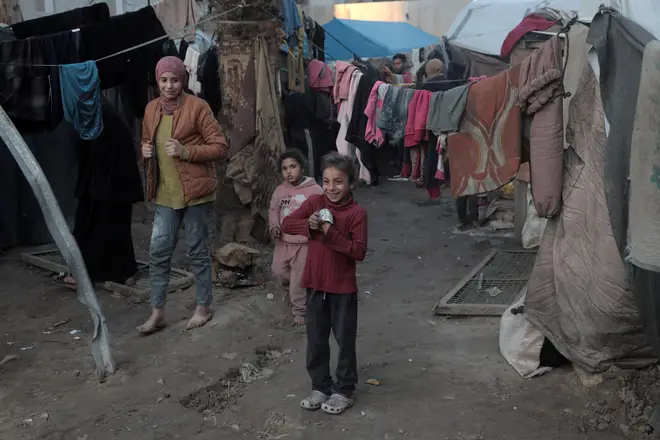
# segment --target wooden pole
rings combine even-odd
[[[39,164],[24,140],[2,107],[0,105],[0,136],[13,156],[31,187],[39,204],[49,231],[72,273],[77,285],[77,294],[79,301],[88,307],[94,324],[94,329],[92,343],[92,352],[97,368],[98,380],[102,381],[106,376],[115,372],[115,366],[111,355],[108,331],[104,317],[92,283],[89,277],[79,248],[70,230],[49,183]]]

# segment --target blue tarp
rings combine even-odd
[[[362,58],[381,57],[389,56],[399,53],[409,52],[413,49],[419,48],[440,43],[440,39],[417,28],[407,23],[397,22],[384,22],[338,19],[334,19],[322,26],[326,30],[325,51],[329,59],[346,60],[352,59],[354,53]]]

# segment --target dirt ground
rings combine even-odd
[[[161,333],[147,338],[138,337],[133,329],[148,315],[148,306],[109,292],[99,292],[110,330],[118,372],[104,383],[96,382],[89,344],[90,320],[85,308],[76,301],[74,292],[50,285],[49,274],[25,265],[8,255],[0,259],[0,360],[11,354],[20,357],[0,365],[0,439],[89,440],[204,439],[333,439],[339,436],[355,440],[393,439],[510,440],[546,440],[621,439],[625,433],[647,439],[646,421],[650,415],[648,390],[658,372],[610,375],[600,386],[585,389],[570,367],[533,380],[521,379],[498,353],[498,318],[442,319],[431,314],[432,305],[494,247],[510,248],[512,243],[451,234],[455,219],[450,199],[439,206],[420,207],[412,201],[423,199],[424,194],[405,183],[385,183],[382,187],[359,190],[358,199],[368,212],[370,232],[369,257],[358,269],[361,292],[358,349],[361,376],[356,406],[340,417],[300,410],[299,401],[311,388],[304,366],[304,332],[290,329],[284,293],[271,284],[247,290],[216,291],[215,307],[217,314],[212,324],[193,332],[184,332],[185,320],[193,305],[193,291],[171,294],[167,312],[171,326]],[[149,222],[136,222],[136,239],[140,253],[146,250]],[[369,378],[380,380],[380,387],[365,384]],[[638,387],[637,375],[648,382],[646,387]]]

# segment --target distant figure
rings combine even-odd
[[[394,55],[392,59],[393,73],[396,74],[402,74],[406,73],[407,69],[406,62],[407,64],[407,57],[403,54],[399,53]]]
[[[409,71],[407,64],[407,58],[405,54],[398,53],[392,57],[392,70],[386,66],[381,67],[381,80],[389,84],[395,85],[400,84],[412,84],[414,80],[413,76]]]

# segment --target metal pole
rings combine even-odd
[[[77,294],[79,301],[88,307],[94,324],[94,330],[92,342],[92,352],[97,368],[98,380],[102,381],[107,375],[115,373],[115,366],[111,355],[108,330],[92,283],[89,277],[79,248],[68,226],[50,185],[39,164],[22,137],[2,107],[0,105],[0,136],[13,156],[31,187],[39,204],[49,231],[72,273],[77,285]]]

